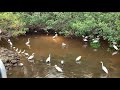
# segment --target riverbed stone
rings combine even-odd
[[[20,56],[15,52],[3,47],[0,47],[0,58],[3,62],[5,66],[5,67],[7,70],[11,70],[11,68],[17,66],[20,60]]]

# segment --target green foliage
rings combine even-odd
[[[4,30],[2,31],[7,31],[11,33],[13,36],[17,36],[19,34],[24,34],[26,32],[27,28],[25,28],[25,24],[26,25],[22,20],[23,18],[22,17],[22,13],[18,13],[6,12],[2,13],[1,11],[0,16],[0,29]]]
[[[120,13],[118,12],[105,12],[107,13],[101,12],[13,12],[1,12],[0,15],[0,28],[3,30],[5,30],[12,33],[13,36],[16,36],[21,34],[25,34],[29,27],[38,27],[41,29],[47,30],[48,29],[53,29],[59,33],[59,34],[67,36],[75,36],[79,37],[83,35],[92,35],[94,38],[96,34],[97,35],[102,36],[104,40],[108,40],[109,43],[115,42],[119,43],[120,41]]]
[[[100,47],[100,42],[95,43],[91,42],[90,41],[90,45],[91,47],[96,49]]]

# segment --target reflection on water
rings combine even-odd
[[[82,77],[85,78],[92,78],[93,77],[93,73],[88,71],[87,72],[83,71],[82,73],[84,74],[80,76]]]
[[[101,78],[108,78],[110,76],[101,74],[100,77]]]
[[[58,73],[54,67],[49,67],[49,68],[46,72],[46,76],[44,77],[49,78],[64,78],[66,77],[62,74],[64,73]]]
[[[13,42],[13,47],[15,47],[22,51],[24,51],[30,55],[32,55],[32,53],[36,53],[34,55],[33,61],[34,59],[34,63],[28,61],[28,56],[23,54],[19,54],[21,55],[21,60],[20,62],[24,64],[22,65],[24,66],[20,67],[21,66],[15,67],[11,70],[7,72],[9,78],[53,78],[109,78],[113,77],[112,78],[120,77],[120,62],[119,57],[120,59],[119,52],[108,52],[107,49],[108,47],[106,43],[105,42],[101,42],[103,43],[101,47],[101,48],[96,49],[92,49],[89,45],[90,44],[85,43],[80,39],[64,38],[66,37],[58,36],[58,37],[54,39],[52,37],[54,36],[47,36],[49,35],[43,36],[36,35],[32,35],[30,36],[22,36],[17,38],[11,39],[12,44]],[[103,61],[104,64],[108,70],[109,74],[107,76],[106,74],[102,69],[102,67],[100,61]],[[9,45],[6,41],[1,41],[0,45],[12,50]],[[65,72],[61,73],[59,72],[55,69],[54,65],[57,65]],[[50,53],[51,55],[51,61],[50,65],[46,64],[46,60],[49,55]],[[79,56],[82,56],[81,60],[77,64],[75,60],[78,56]],[[29,42],[30,47],[25,44],[28,40],[29,37],[30,39],[30,44]],[[64,65],[61,64],[61,60],[65,61],[64,62]],[[64,44],[64,45],[62,44],[63,42]]]

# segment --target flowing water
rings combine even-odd
[[[66,38],[62,36],[59,36],[55,39],[51,38],[54,36],[50,36],[44,35],[45,36],[39,35],[29,35],[27,36],[23,36],[12,39],[11,40],[13,44],[13,46],[17,47],[20,51],[21,48],[22,52],[24,50],[31,55],[32,53],[36,53],[34,55],[34,63],[28,61],[27,57],[21,54],[21,58],[20,62],[21,62],[24,64],[21,68],[20,66],[16,67],[15,67],[11,70],[7,72],[8,78],[119,78],[120,76],[120,56],[118,51],[118,53],[114,55],[115,54],[112,55],[113,52],[108,52],[108,44],[107,44],[103,41],[102,40],[102,45],[100,48],[96,49],[91,48],[89,45],[84,43],[81,38],[74,39],[72,38]],[[104,66],[108,69],[108,74],[105,73],[102,69],[101,61],[102,61]],[[10,47],[8,43],[6,42],[2,42],[0,45],[10,49]],[[51,55],[51,62],[52,63],[48,64],[45,62],[49,55],[50,53]],[[62,73],[57,71],[54,66],[55,65],[56,65],[60,67],[63,71]],[[78,56],[82,56],[80,63],[76,63],[76,61],[75,61]],[[29,37],[30,39],[30,47],[26,46],[25,42],[26,43],[27,41]],[[62,42],[63,42],[67,45],[64,47],[62,47]],[[60,64],[61,60],[64,60],[64,64],[62,65]]]

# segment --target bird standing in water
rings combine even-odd
[[[80,58],[81,60],[81,56],[78,56],[76,59],[76,63],[79,64],[81,63]]]
[[[31,49],[30,44],[30,38],[27,39],[29,40],[25,43],[29,48],[30,49]]]
[[[55,34],[52,38],[54,39],[58,37],[58,35],[55,31]]]
[[[12,42],[9,42],[11,49],[13,45],[13,43]]]
[[[108,70],[107,69],[103,64],[102,60],[100,63],[102,64],[102,68],[105,73],[108,74]]]
[[[16,47],[13,47],[13,49],[14,51]]]
[[[30,43],[30,38],[28,38],[28,41],[24,44],[29,45]]]
[[[51,55],[49,53],[49,57],[46,59],[46,63],[50,63],[50,61]]]
[[[81,58],[81,56],[78,56],[76,59],[76,61],[79,61]]]
[[[61,59],[61,65],[65,64],[64,63],[63,59],[62,61]]]
[[[33,62],[35,65],[33,58],[34,58],[34,54],[36,53],[32,53],[32,55],[28,57],[28,61],[31,62]]]
[[[28,43],[27,47],[28,46],[30,50],[31,48],[31,47]]]
[[[65,47],[66,45],[63,41],[62,43],[62,47]]]
[[[119,50],[117,46],[115,45],[112,46],[117,50]]]
[[[13,45],[13,44],[10,39],[8,39],[8,44],[9,42],[11,49]]]
[[[18,53],[19,55],[21,52],[21,48]]]
[[[8,38],[8,42],[11,42],[10,38],[9,40]]]
[[[54,66],[58,72],[63,72],[61,68],[56,65]]]
[[[21,53],[23,53],[21,54],[25,53],[25,51],[24,49]]]
[[[17,47],[16,52],[18,52],[18,48]]]
[[[30,60],[34,58],[34,54],[36,53],[32,53],[32,55],[28,57],[28,60]]]

